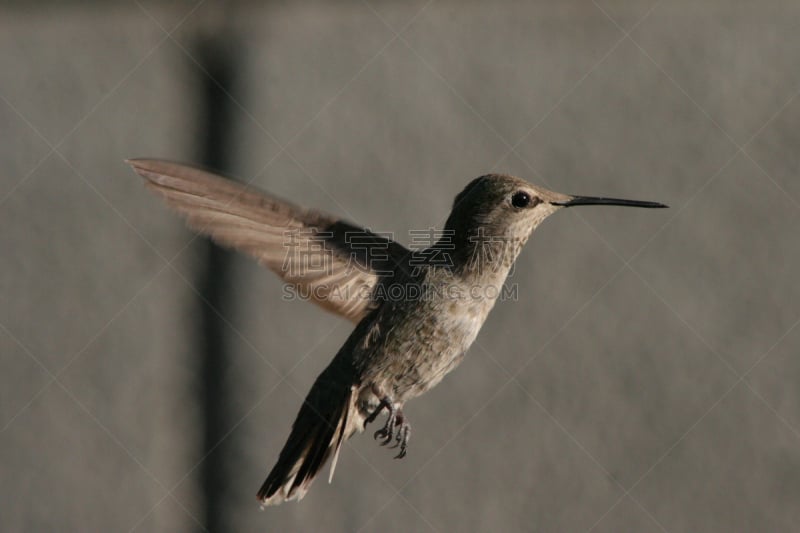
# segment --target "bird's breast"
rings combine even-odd
[[[417,396],[439,383],[441,379],[461,362],[465,353],[474,341],[495,301],[490,290],[488,298],[482,287],[477,288],[464,286],[456,287],[451,284],[447,293],[438,292],[438,296],[405,308],[398,313],[403,317],[387,333],[386,346],[389,351],[385,360],[388,372],[384,373],[389,380],[397,398],[401,401]]]

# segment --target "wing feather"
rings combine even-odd
[[[147,188],[164,198],[167,204],[185,216],[190,228],[210,236],[219,243],[251,255],[290,284],[298,288],[298,292],[323,308],[357,322],[378,304],[373,297],[376,285],[392,275],[411,253],[406,248],[396,242],[317,210],[303,208],[253,188],[200,169],[176,163],[150,159],[135,159],[127,161],[138,174],[145,178]]]

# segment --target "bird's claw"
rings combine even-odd
[[[364,427],[366,427],[369,423],[373,422],[384,408],[389,410],[391,414],[393,410],[391,399],[386,396],[381,398],[380,402],[374,410],[364,421]]]
[[[403,421],[400,428],[397,433],[396,439],[397,443],[392,447],[394,448],[399,445],[400,449],[398,453],[395,457],[395,459],[401,459],[406,456],[407,451],[407,447],[408,441],[410,437],[410,426],[407,422]]]
[[[374,439],[384,439],[380,444],[384,446],[390,442],[394,436],[394,428],[397,422],[399,409],[395,408],[390,408],[388,416],[384,427],[378,430],[374,434]]]
[[[365,419],[364,426],[373,421],[383,409],[387,409],[389,413],[386,422],[383,427],[377,430],[373,435],[375,440],[381,440],[380,445],[385,446],[394,439],[395,443],[389,448],[395,448],[399,447],[399,453],[394,457],[398,459],[405,457],[407,450],[407,446],[410,435],[410,426],[403,414],[402,409],[396,407],[389,397],[383,397],[376,409]]]

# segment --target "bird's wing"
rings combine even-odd
[[[209,235],[219,243],[250,254],[297,289],[296,293],[330,311],[357,322],[376,306],[375,288],[383,280],[392,277],[401,263],[408,261],[409,250],[396,242],[322,212],[301,207],[209,172],[176,163],[147,159],[127,160],[135,171],[147,180],[147,187],[164,197],[169,205],[187,217],[189,227]]]

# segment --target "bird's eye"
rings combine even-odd
[[[519,191],[514,193],[511,199],[512,205],[517,208],[523,208],[528,206],[531,202],[531,197],[527,192],[523,191]]]

